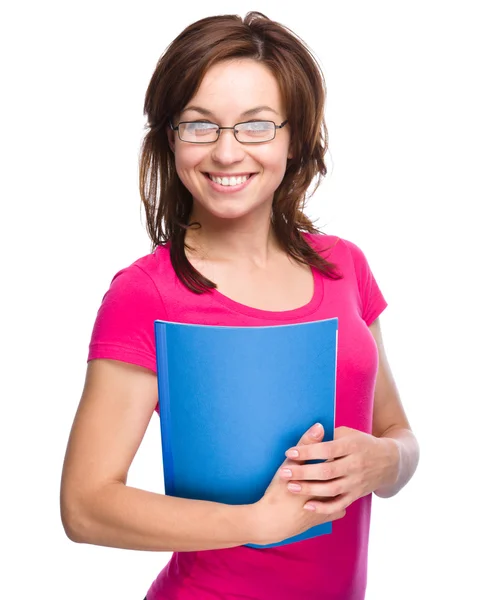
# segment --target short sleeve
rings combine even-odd
[[[352,256],[354,264],[358,288],[362,307],[362,318],[368,326],[379,316],[388,305],[380,289],[363,252],[357,245],[347,240],[343,240],[347,246]]]
[[[133,264],[126,268],[119,271],[113,278],[109,288],[103,298],[96,317],[89,346],[88,361],[98,358],[108,358],[135,364],[157,372],[155,347],[154,326],[154,319],[165,319],[165,309],[158,290],[150,275],[137,265]]]

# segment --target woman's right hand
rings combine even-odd
[[[295,494],[289,491],[287,487],[287,481],[282,478],[279,473],[281,468],[305,463],[286,459],[275,474],[273,479],[261,499],[252,506],[256,513],[256,521],[258,525],[257,537],[259,541],[254,541],[255,544],[264,545],[276,543],[299,534],[314,526],[339,519],[345,516],[346,512],[343,508],[343,500],[339,498],[329,498],[324,502],[320,511],[311,511],[304,509],[304,505],[313,497]],[[302,437],[297,445],[302,445],[320,442],[323,438],[323,427],[317,438],[313,436],[310,428]]]

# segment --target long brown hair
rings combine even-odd
[[[316,267],[324,275],[332,279],[342,278],[334,264],[330,263],[310,246],[300,232],[321,233],[303,212],[307,191],[315,177],[314,193],[327,172],[324,159],[328,146],[328,136],[324,116],[326,89],[320,66],[304,42],[286,27],[257,12],[249,12],[244,19],[236,15],[215,16],[202,19],[188,26],[167,48],[159,60],[146,92],[144,110],[148,123],[141,150],[139,170],[141,199],[146,211],[147,229],[152,242],[152,249],[170,242],[171,263],[179,279],[193,292],[202,293],[218,286],[193,268],[185,253],[185,239],[187,228],[194,226],[189,221],[193,203],[191,194],[182,183],[176,171],[174,157],[168,143],[167,130],[170,120],[184,108],[197,91],[207,70],[218,62],[238,58],[251,58],[269,68],[278,81],[290,127],[293,158],[288,160],[284,177],[273,197],[271,224],[281,247],[296,261]]]

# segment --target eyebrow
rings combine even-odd
[[[258,113],[263,111],[267,111],[272,112],[278,115],[279,113],[270,107],[265,105],[259,106],[248,110],[242,113],[239,117],[247,117],[252,116]],[[213,112],[198,106],[188,106],[181,112],[191,111],[195,111],[209,117],[213,117],[214,116]]]

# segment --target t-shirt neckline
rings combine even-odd
[[[282,311],[273,311],[260,309],[240,303],[234,300],[220,292],[214,287],[211,291],[211,297],[229,309],[241,314],[260,319],[279,321],[294,321],[310,315],[315,312],[323,301],[324,293],[324,281],[320,272],[316,267],[310,266],[313,277],[313,295],[309,302],[302,306],[294,309]],[[169,257],[171,241],[169,240],[165,245]],[[310,234],[304,232],[303,235],[308,238]],[[307,242],[310,244],[309,238]]]
[[[324,292],[323,279],[316,268],[310,266],[313,277],[313,295],[309,302],[302,306],[297,308],[283,311],[273,311],[256,308],[238,302],[223,294],[216,289],[212,291],[213,298],[230,309],[243,314],[264,319],[279,320],[288,320],[307,316],[313,313],[318,308],[322,301]]]

